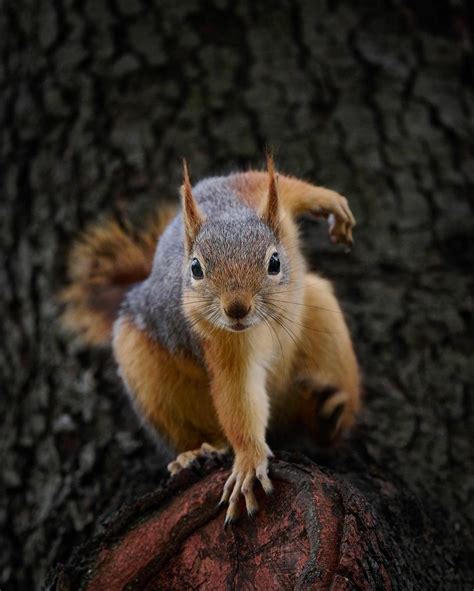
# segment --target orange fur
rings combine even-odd
[[[71,252],[68,264],[70,283],[58,296],[65,307],[61,320],[66,329],[80,333],[83,341],[94,345],[108,343],[111,339],[113,325],[121,302],[126,292],[131,285],[144,279],[149,275],[158,238],[176,213],[176,208],[162,207],[142,230],[138,233],[130,226],[120,224],[113,220],[91,226],[74,245]]]
[[[303,312],[299,321],[304,327],[301,333],[301,341],[292,371],[292,384],[282,391],[278,386],[278,374],[274,373],[270,388],[280,393],[275,398],[273,424],[277,430],[294,429],[299,425],[305,425],[315,438],[319,439],[317,415],[330,415],[336,406],[336,402],[343,403],[341,416],[332,435],[334,438],[350,428],[360,407],[360,378],[358,366],[346,322],[331,285],[328,281],[312,273],[306,273],[304,281],[305,286]],[[318,398],[318,391],[323,392],[327,386],[334,388],[334,395],[321,402]],[[286,314],[292,314],[290,306]]]
[[[191,289],[183,291],[183,311],[200,338],[204,357],[204,365],[178,354],[172,354],[135,325],[130,317],[123,316],[115,323],[113,349],[122,376],[143,416],[164,435],[182,456],[170,465],[177,470],[202,452],[204,442],[220,449],[229,442],[235,453],[234,469],[225,486],[223,500],[229,500],[228,521],[236,517],[238,495],[244,495],[249,514],[257,509],[252,490],[253,479],[258,478],[267,492],[272,489],[267,474],[267,460],[271,453],[266,443],[266,430],[269,425],[277,430],[304,425],[316,436],[319,426],[314,415],[333,420],[334,435],[350,427],[359,408],[359,373],[349,333],[330,283],[308,272],[300,250],[296,217],[305,212],[330,218],[330,233],[333,240],[351,243],[354,220],[345,198],[334,192],[290,177],[274,175],[273,160],[268,158],[268,172],[253,171],[232,175],[228,180],[238,197],[257,211],[277,235],[290,259],[290,281],[282,290],[272,290],[273,322],[262,322],[241,333],[231,332],[201,315],[202,300],[193,296]],[[75,328],[82,328],[91,343],[109,339],[117,305],[130,282],[144,279],[149,274],[158,231],[154,230],[139,240],[113,224],[89,231],[73,252],[71,264],[72,285],[62,295],[68,306],[64,320]],[[229,287],[230,266],[223,265],[214,272],[214,280],[221,287],[220,304],[225,310],[236,302],[245,308],[252,303],[259,279],[246,277],[246,289]],[[184,163],[183,212],[188,255],[204,219],[193,196],[187,168]],[[325,397],[317,397],[317,390],[329,392]],[[104,312],[107,306],[112,310],[107,317]]]
[[[355,224],[355,220],[352,215],[345,198],[336,192],[320,186],[316,186],[293,177],[278,175],[278,192],[283,212],[288,214],[293,219],[305,213],[309,213],[319,217],[327,217],[331,214],[335,216],[334,224],[331,228],[331,236],[334,241],[346,242],[352,245],[352,228]],[[231,184],[241,199],[257,210],[266,198],[269,182],[269,176],[268,172],[253,171],[243,172],[231,176]]]
[[[117,329],[114,344],[115,355],[125,380],[147,419],[181,452],[197,448],[204,442],[220,444],[227,439],[236,450],[245,450],[248,456],[260,456],[266,448],[265,432],[269,419],[271,404],[274,414],[272,425],[278,427],[292,420],[306,421],[310,403],[294,384],[302,379],[311,381],[315,388],[331,385],[346,393],[348,398],[343,417],[343,428],[349,427],[359,406],[359,376],[351,341],[340,309],[329,282],[307,272],[299,247],[298,230],[294,219],[302,210],[303,199],[297,190],[302,184],[316,190],[320,190],[295,179],[280,176],[278,180],[278,197],[284,213],[280,214],[279,227],[280,237],[292,258],[292,284],[305,285],[304,289],[290,290],[281,296],[281,304],[292,323],[291,333],[276,325],[273,333],[264,325],[255,327],[251,333],[235,334],[213,329],[203,320],[194,326],[201,334],[206,363],[205,371],[190,360],[174,356],[152,341],[128,320],[122,320]],[[234,175],[233,183],[242,199],[258,210],[265,203],[272,203],[273,212],[277,211],[278,200],[265,200],[269,179],[268,173],[251,172]],[[184,312],[193,319],[193,305],[184,292]],[[194,199],[189,192],[189,207],[193,210]],[[258,367],[264,367],[268,375],[258,374]]]
[[[165,436],[178,453],[199,447],[204,441],[216,446],[221,445],[225,440],[216,417],[209,391],[206,372],[193,361],[184,357],[174,356],[148,337],[146,333],[138,329],[129,318],[121,318],[116,326],[113,343],[114,353],[123,378],[145,418]]]
[[[266,325],[254,327],[250,333],[234,334],[213,329],[205,320],[198,321],[195,326],[203,338],[206,363],[210,376],[210,389],[221,425],[234,450],[244,458],[243,462],[253,463],[266,451],[265,434],[270,415],[270,404],[274,413],[272,425],[278,429],[286,425],[290,419],[306,422],[315,435],[315,424],[307,420],[308,403],[303,396],[296,393],[293,385],[303,378],[311,378],[314,389],[330,385],[346,393],[348,400],[344,407],[343,417],[338,425],[342,429],[350,426],[358,406],[359,392],[358,370],[350,338],[340,309],[329,282],[306,272],[304,260],[299,250],[298,231],[293,216],[285,215],[279,221],[280,238],[292,258],[292,274],[290,285],[304,285],[304,289],[283,290],[282,296],[273,296],[276,301],[280,300],[285,316],[290,320],[291,332],[277,324],[271,333]],[[184,310],[191,319],[199,312],[184,293]],[[266,201],[254,199],[252,206],[258,208]],[[268,182],[268,174],[261,177]]]
[[[299,216],[307,211],[327,210],[331,209],[331,200],[340,198],[338,194],[333,191],[323,187],[319,187],[295,178],[278,174],[278,189],[279,195],[285,207],[292,216]],[[251,206],[257,208],[260,202],[268,195],[269,173],[261,171],[249,171],[244,173],[237,173],[231,176],[231,183],[241,198]]]
[[[265,434],[269,412],[268,401],[265,390],[265,383],[264,372],[260,364],[269,361],[264,359],[259,359],[259,352],[255,351],[247,335],[243,334],[231,339],[224,333],[207,340],[204,345],[207,366],[211,377],[211,392],[220,422],[229,441],[236,452],[242,452],[254,456],[258,456],[266,449]]]
[[[277,185],[270,159],[269,173],[251,171],[233,175],[231,181],[233,188],[244,201],[261,213],[266,220],[279,216],[278,225],[280,238],[292,258],[291,285],[305,285],[303,289],[285,290],[279,298],[286,317],[291,323],[291,332],[277,325],[271,333],[265,325],[254,327],[250,333],[234,334],[217,330],[204,320],[196,321],[195,328],[202,335],[206,364],[210,377],[210,388],[221,426],[234,449],[250,458],[260,456],[266,448],[265,431],[272,406],[272,426],[279,430],[291,423],[302,422],[316,435],[317,424],[309,418],[316,415],[317,406],[314,391],[329,385],[334,387],[336,392],[344,392],[343,411],[337,428],[342,431],[350,426],[359,407],[359,381],[358,368],[349,334],[340,308],[329,282],[307,272],[305,262],[299,249],[298,230],[295,218],[307,209],[316,212],[320,208],[327,212],[335,210],[343,198],[334,192],[287,177],[279,176]],[[190,319],[196,320],[200,308],[185,291],[183,301],[185,312]],[[303,391],[294,385],[303,380],[311,383],[312,400],[305,398]],[[325,401],[327,412],[332,411],[331,405],[342,398],[332,398]],[[271,351],[269,358],[261,358],[264,351]],[[265,371],[258,375],[258,366],[265,366]],[[308,413],[310,404],[314,406],[315,413]],[[248,294],[243,294],[241,299],[248,301]],[[248,390],[254,372],[252,385],[253,391]]]

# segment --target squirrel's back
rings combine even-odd
[[[181,350],[200,357],[199,345],[188,327],[180,305],[181,299],[182,269],[184,253],[182,216],[178,214],[169,225],[159,240],[155,253],[150,274],[146,279],[132,288],[125,296],[121,312],[131,318],[138,328],[145,330],[150,337],[164,345],[169,351],[176,352]]]

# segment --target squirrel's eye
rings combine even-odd
[[[277,275],[280,271],[280,262],[278,254],[276,252],[271,255],[268,266],[268,273],[271,275]]]
[[[204,275],[201,265],[198,259],[197,258],[193,258],[191,264],[191,269],[192,275],[194,279],[203,279]]]

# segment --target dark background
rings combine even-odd
[[[164,474],[159,461],[124,397],[108,352],[88,352],[58,330],[56,292],[64,285],[67,251],[77,233],[103,213],[130,211],[139,222],[152,203],[177,196],[181,156],[187,156],[194,178],[262,164],[265,146],[273,147],[280,170],[336,189],[347,196],[358,221],[354,251],[349,256],[328,244],[322,223],[304,226],[312,265],[333,279],[347,314],[365,376],[366,405],[353,447],[405,484],[422,502],[434,507],[445,536],[439,544],[459,544],[468,560],[473,548],[473,385],[474,135],[472,8],[468,0],[437,2],[266,1],[50,0],[39,2],[4,2],[0,5],[1,35],[0,91],[3,122],[1,126],[0,269],[0,393],[1,426],[0,589],[38,589],[51,565],[67,560],[74,546],[90,537],[105,516],[137,495],[154,489]],[[472,589],[474,574],[452,564],[457,589]]]

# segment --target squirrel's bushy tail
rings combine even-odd
[[[150,274],[157,240],[176,213],[176,209],[168,206],[162,208],[150,219],[145,227],[137,231],[129,222],[121,223],[111,220],[91,226],[75,243],[71,251],[68,266],[70,284],[60,293],[60,300],[64,306],[61,320],[64,327],[79,334],[83,342],[93,345],[105,344],[111,341],[113,324],[117,316],[120,305],[128,289],[134,284],[144,280]]]

